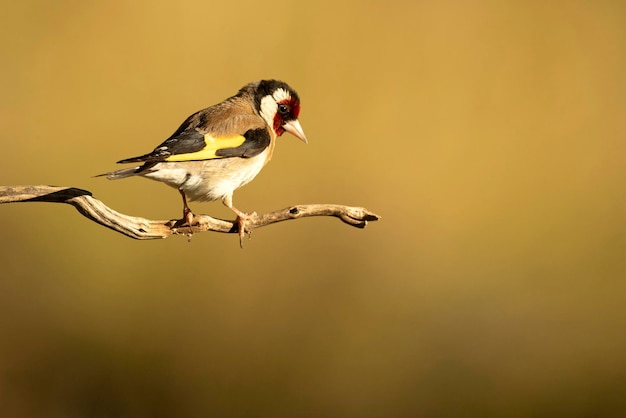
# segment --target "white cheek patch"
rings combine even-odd
[[[274,122],[274,118],[277,112],[277,103],[291,98],[291,96],[287,90],[279,88],[274,91],[272,95],[268,95],[262,98],[261,102],[260,111],[261,115],[269,126],[273,127]]]
[[[261,101],[260,112],[261,115],[267,124],[271,127],[273,126],[273,120],[277,110],[277,104],[274,98],[270,95],[263,97]]]

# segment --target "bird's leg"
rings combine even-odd
[[[232,210],[238,215],[236,221],[238,228],[238,232],[240,243],[240,247],[243,248],[243,238],[248,231],[249,236],[251,235],[251,231],[246,230],[246,222],[256,215],[256,212],[248,213],[243,212],[234,207],[232,203],[232,195],[228,195],[230,196],[225,196],[222,200],[225,206],[226,206]]]
[[[183,219],[187,225],[191,227],[193,221],[194,215],[187,203],[186,195],[185,195],[184,191],[179,189],[179,191],[182,197],[183,201]]]

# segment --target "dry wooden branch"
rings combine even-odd
[[[122,214],[108,207],[103,203],[93,197],[91,192],[77,188],[49,186],[0,186],[0,203],[29,202],[41,202],[64,203],[72,205],[83,215],[93,221],[135,239],[162,239],[174,234],[190,234],[208,231],[213,231],[227,233],[238,233],[237,224],[231,221],[214,218],[206,215],[195,215],[193,226],[182,226],[181,220],[151,220]],[[254,215],[246,223],[246,229],[250,230],[278,222],[312,216],[332,216],[337,217],[347,224],[355,227],[364,228],[368,221],[377,221],[380,217],[364,208],[330,204],[310,204],[308,205],[297,205],[264,214]]]

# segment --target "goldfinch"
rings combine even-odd
[[[244,85],[237,94],[217,104],[190,115],[172,135],[148,154],[122,160],[117,163],[144,163],[138,166],[110,172],[102,175],[112,180],[135,176],[139,176],[162,182],[179,190],[183,201],[183,219],[190,227],[193,222],[193,214],[186,201],[213,201],[219,199],[229,208],[236,213],[240,243],[246,231],[245,222],[252,214],[245,213],[233,206],[233,192],[251,181],[271,159],[277,137],[287,131],[307,144],[307,139],[299,122],[300,102],[298,94],[286,83],[276,80],[264,80]]]

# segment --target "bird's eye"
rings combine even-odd
[[[278,106],[278,112],[282,115],[284,115],[288,113],[289,109],[288,105],[280,104]]]

